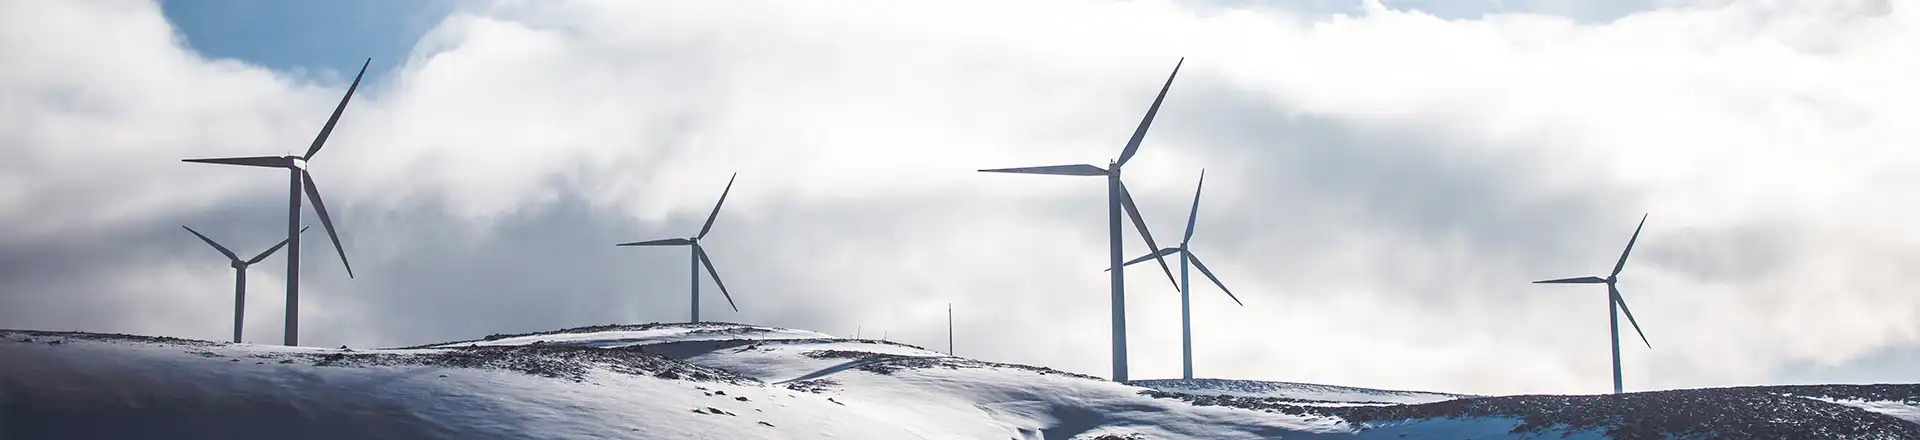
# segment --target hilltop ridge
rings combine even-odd
[[[1591,396],[1485,396],[1242,380],[1143,380],[1124,384],[1048,368],[972,360],[893,342],[841,338],[810,331],[727,323],[651,324],[582,327],[389,349],[337,349],[251,345],[132,335],[0,330],[0,438],[613,438],[640,439],[713,438],[1012,438],[1016,439],[1463,438],[1920,438],[1920,385],[1843,385],[1701,389]]]

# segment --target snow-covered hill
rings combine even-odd
[[[1638,393],[1620,396],[1530,396],[1484,397],[1254,381],[1143,381],[1130,385],[1043,368],[970,360],[891,342],[841,339],[813,332],[733,324],[704,323],[593,327],[396,349],[362,350],[275,347],[135,336],[0,330],[0,439],[177,438],[396,438],[862,439],[1401,438],[1637,438],[1687,434],[1743,438],[1920,438],[1920,389],[1912,385],[1748,388]]]

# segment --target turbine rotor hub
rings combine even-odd
[[[295,156],[288,156],[289,163],[292,168],[304,170],[307,166],[307,160],[303,158]]]

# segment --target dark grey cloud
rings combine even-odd
[[[1406,249],[1460,247],[1459,253],[1477,258],[1460,266],[1547,278],[1567,270],[1596,271],[1608,269],[1644,208],[1636,201],[1640,189],[1612,186],[1595,174],[1593,184],[1548,188],[1536,183],[1548,173],[1589,173],[1536,149],[1480,149],[1440,128],[1374,123],[1311,113],[1258,97],[1258,92],[1200,83],[1186,88],[1195,103],[1181,119],[1188,124],[1170,126],[1161,134],[1204,149],[1198,154],[1214,159],[1208,175],[1214,185],[1231,185],[1251,195],[1244,203],[1203,205],[1209,245],[1235,256],[1285,267],[1311,261],[1346,244],[1350,232],[1405,242]],[[1382,278],[1396,277],[1398,269],[1387,261],[1375,269]],[[1446,297],[1406,292],[1416,300],[1446,301]],[[1160,209],[1169,213],[1178,203],[1161,203]],[[1607,267],[1581,263],[1607,261]]]
[[[303,267],[303,342],[309,345],[410,345],[506,333],[612,323],[686,320],[689,260],[684,249],[615,247],[614,243],[692,235],[704,220],[705,211],[656,224],[634,221],[622,212],[592,207],[578,194],[565,194],[552,202],[529,207],[477,229],[433,202],[412,203],[399,212],[331,208],[358,278],[348,279],[318,227],[306,234]],[[973,204],[939,198],[814,205],[780,203],[757,210],[754,218],[724,209],[705,245],[742,311],[731,311],[715,286],[703,276],[703,318],[852,333],[862,316],[874,318],[874,335],[889,331],[935,342],[945,323],[925,323],[917,328],[883,325],[888,312],[910,304],[957,302],[962,308],[963,341],[1016,339],[1019,329],[995,323],[1043,318],[1099,298],[1055,295],[1016,278],[958,282],[983,275],[968,266],[983,263],[910,250],[912,242],[954,233],[967,218],[1014,211],[1045,218],[1081,218],[1083,224],[1098,225],[1098,193],[1092,184],[1079,200]],[[10,276],[0,282],[0,304],[6,305],[8,327],[130,332],[215,339],[226,325],[204,326],[201,334],[180,334],[138,323],[145,292],[102,283],[124,268],[165,261],[227,273],[223,258],[174,224],[189,223],[242,253],[277,240],[285,202],[255,197],[90,237],[65,237],[10,247],[0,253]],[[262,276],[284,273],[284,260],[277,255],[252,268],[251,321],[249,341],[278,341],[282,312],[258,307],[285,294],[277,281],[262,285]],[[171,309],[223,323],[230,315],[230,283],[213,282],[203,302]],[[968,237],[969,241],[1069,245],[1076,237],[1051,237],[1013,231],[1005,235]],[[1101,258],[1091,254],[1081,261],[1051,263],[1083,269],[1082,281],[1100,281]],[[317,303],[348,305],[356,316],[346,320],[313,315]],[[979,355],[1015,357],[1024,347],[997,344],[970,350]],[[965,284],[999,291],[959,296],[949,287]],[[733,195],[764,190],[748,174]],[[925,278],[883,275],[895,268],[920,272]],[[1009,245],[1006,259],[1021,259],[1020,245]],[[1026,304],[1011,308],[1014,297]]]

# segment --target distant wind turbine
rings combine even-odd
[[[734,173],[722,195],[698,234],[690,238],[675,238],[618,244],[617,246],[690,246],[691,250],[692,269],[690,282],[691,308],[690,322],[700,322],[699,294],[700,270],[703,265],[736,313],[738,309],[713,266],[707,254],[699,243],[710,231],[737,175]]]
[[[303,190],[312,203],[350,278],[354,277],[350,265],[318,191],[306,168],[308,163],[321,149],[357,88],[370,62],[370,57],[365,63],[348,90],[304,155],[300,156],[268,156],[198,159],[185,159],[184,162],[219,164],[289,169],[290,175],[290,196],[287,246],[288,250],[287,290],[285,329],[285,346],[296,346],[298,338],[298,295],[300,244],[299,236],[302,194]]]
[[[230,259],[231,267],[235,269],[236,278],[235,287],[235,298],[233,342],[240,344],[242,336],[246,283],[246,271],[249,266],[263,260],[288,243],[284,240],[253,257],[246,260],[239,259],[236,254],[204,235],[185,225],[181,226]],[[299,232],[304,232],[307,227],[302,227]]]
[[[1593,277],[1585,277],[1538,281],[1533,283],[1594,284],[1607,284],[1609,296],[1609,316],[1611,329],[1610,333],[1612,344],[1614,394],[1623,393],[1623,384],[1620,355],[1618,320],[1619,313],[1623,312],[1648,348],[1652,348],[1641,330],[1616,286],[1620,274],[1646,219],[1643,213],[1643,218],[1609,276],[1605,278]]]
[[[1123,208],[1150,249],[1158,249],[1133,201],[1121,180],[1121,168],[1137,151],[1184,60],[1181,58],[1120,155],[1104,169],[1086,164],[979,170],[985,172],[1064,175],[1073,176],[1105,176],[1108,183],[1111,305],[1112,341],[1112,380],[1119,382],[1127,381],[1127,361],[1122,238],[1120,214]],[[1164,258],[1156,257],[1171,283],[1174,278]]]
[[[1183,379],[1193,379],[1193,361],[1191,341],[1189,262],[1196,267],[1217,286],[1239,305],[1245,306],[1191,251],[1189,244],[1194,232],[1201,187],[1204,183],[1204,170],[1202,170],[1200,181],[1196,186],[1196,193],[1183,239],[1178,247],[1166,248],[1124,263],[1129,265],[1168,255],[1179,254],[1181,267],[1179,283],[1181,291],[1183,370]]]

